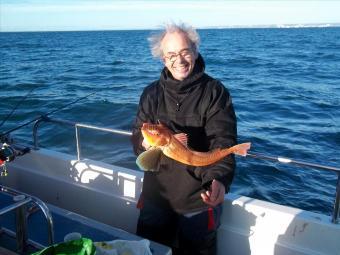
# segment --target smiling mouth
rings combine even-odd
[[[180,72],[187,72],[189,70],[189,66],[187,65],[183,66],[175,67],[175,71],[176,70]]]

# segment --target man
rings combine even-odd
[[[155,123],[160,122],[165,125],[175,133],[186,133],[188,146],[195,151],[207,151],[217,148],[231,147],[236,144],[236,119],[230,95],[222,83],[205,74],[205,63],[198,51],[199,36],[193,28],[185,25],[170,24],[158,35],[151,37],[151,46],[153,55],[161,58],[165,66],[161,73],[160,79],[152,83],[145,88],[141,97],[133,131],[132,142],[137,155],[146,150],[150,146],[143,139],[140,129],[143,123]],[[185,165],[162,155],[155,172],[145,172],[142,193],[139,204],[141,210],[136,234],[172,247],[174,254],[216,254],[216,230],[218,226],[225,194],[229,189],[234,174],[235,162],[234,157],[230,156],[212,165],[204,167],[196,167]]]

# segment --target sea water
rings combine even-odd
[[[206,63],[206,72],[221,81],[231,92],[238,121],[239,142],[252,142],[252,152],[275,156],[282,156],[314,163],[340,167],[340,27],[323,28],[209,29],[199,31],[201,38],[200,51]],[[143,88],[158,78],[162,67],[162,62],[151,57],[147,39],[153,31],[83,31],[79,32],[48,32],[0,33],[0,125],[17,105],[16,110],[0,128],[4,132],[69,103],[92,92],[97,93],[73,105],[55,113],[50,117],[115,129],[130,130]],[[336,173],[275,163],[257,159],[237,157],[237,170],[230,192],[330,215],[335,197]],[[89,130],[80,130],[82,157],[95,159],[136,169],[135,160],[128,137]],[[39,145],[46,148],[75,154],[75,128],[43,122],[39,129]],[[32,142],[32,124],[12,132],[12,138]]]

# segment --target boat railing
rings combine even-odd
[[[275,157],[256,153],[250,152],[247,155],[247,157],[251,157],[257,159],[275,161],[279,163],[286,164],[294,164],[300,167],[306,167],[329,171],[333,172],[337,175],[337,179],[335,199],[333,208],[332,219],[331,218],[332,223],[339,224],[340,204],[340,168],[300,161],[295,160],[283,157]],[[69,121],[65,120],[51,118],[46,116],[43,116],[35,122],[33,129],[33,141],[35,150],[39,149],[38,142],[38,127],[41,122],[49,122],[58,124],[71,126],[75,127],[76,139],[77,150],[77,154],[78,162],[81,158],[81,148],[80,144],[81,140],[80,137],[79,128],[85,128],[90,129],[122,135],[131,136],[132,134],[131,132],[115,129],[106,128],[90,125],[79,123]]]
[[[44,248],[44,246],[32,240],[28,240],[27,221],[27,207],[28,203],[32,203],[39,207],[45,216],[48,228],[48,244],[53,246],[54,242],[54,234],[53,219],[51,213],[49,209],[44,202],[37,198],[11,188],[1,185],[0,186],[0,192],[7,194],[12,196],[14,203],[4,207],[5,208],[0,208],[0,216],[15,210],[15,215],[16,229],[15,233],[8,229],[3,228],[2,231],[7,234],[16,238],[17,252],[21,253],[25,252],[26,247],[29,244],[38,249]]]
[[[127,131],[115,129],[113,129],[101,127],[85,124],[68,121],[66,120],[54,119],[47,117],[43,117],[35,122],[33,129],[33,140],[34,148],[35,150],[39,149],[38,142],[38,127],[41,122],[50,122],[63,125],[74,126],[75,130],[76,138],[77,158],[79,162],[81,158],[81,149],[80,142],[81,144],[80,131],[79,133],[80,128],[84,128],[91,129],[99,131],[107,132],[122,135],[131,136],[132,134],[133,133]]]

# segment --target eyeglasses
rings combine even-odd
[[[174,63],[178,58],[179,55],[184,58],[186,59],[190,59],[192,57],[193,51],[190,49],[184,49],[179,52],[177,53],[170,53],[167,55],[163,57],[166,58],[171,62]]]

